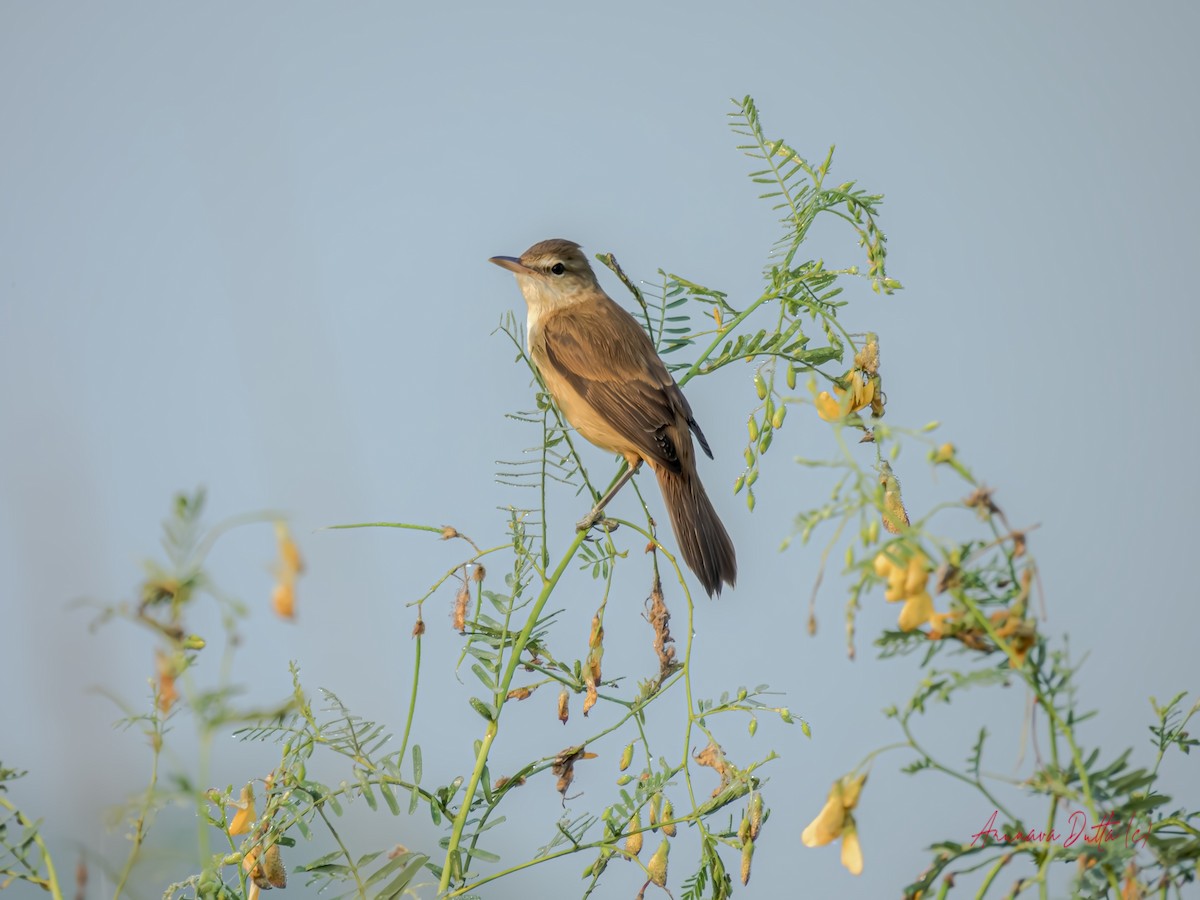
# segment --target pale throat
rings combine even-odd
[[[534,332],[539,328],[542,319],[558,310],[572,306],[585,301],[588,296],[588,289],[583,285],[566,283],[562,284],[547,281],[543,278],[519,275],[518,280],[521,291],[527,303],[527,342],[532,345]]]

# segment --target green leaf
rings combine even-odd
[[[400,809],[394,793],[390,785],[386,782],[379,782],[379,788],[389,809],[393,815],[399,815]]]
[[[405,854],[398,857],[392,862],[399,862],[404,866],[393,880],[383,887],[376,896],[388,900],[398,897],[402,894],[428,860],[428,857],[422,854]],[[387,871],[394,871],[394,868]]]

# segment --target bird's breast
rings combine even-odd
[[[635,443],[619,431],[576,388],[570,379],[556,367],[547,351],[547,338],[538,321],[531,318],[528,327],[530,357],[538,369],[546,388],[569,423],[587,440],[600,448],[629,457],[640,457]],[[604,364],[598,359],[597,365]]]

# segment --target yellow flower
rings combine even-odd
[[[934,615],[932,599],[927,589],[928,578],[932,570],[932,564],[924,554],[919,552],[914,553],[903,567],[897,565],[885,553],[881,552],[875,557],[873,565],[876,576],[886,579],[885,599],[889,602],[905,601],[899,617],[899,625],[902,631],[910,631],[931,620]]]
[[[840,838],[842,842],[841,862],[855,876],[861,873],[863,865],[862,856],[852,811],[856,806],[867,775],[855,776],[847,775],[834,782],[825,804],[819,814],[806,828],[802,834],[802,843],[808,847],[824,846]]]
[[[907,597],[927,590],[927,583],[929,575],[933,567],[927,557],[920,553],[916,553],[909,559],[904,578],[904,592]]]
[[[931,455],[932,460],[935,464],[948,463],[954,459],[956,452],[955,446],[951,443],[946,442],[939,446]]]
[[[875,398],[876,384],[875,379],[855,369],[851,374],[852,409],[857,410],[863,408],[871,404]]]
[[[295,618],[295,583],[298,575],[304,571],[304,562],[286,524],[277,520],[274,524],[279,550],[279,561],[276,567],[276,584],[272,594],[272,607],[275,613],[282,618],[291,619]]]
[[[848,408],[844,409],[841,403],[826,391],[821,391],[815,399],[815,406],[820,417],[827,421],[836,421],[845,417],[849,412]],[[838,394],[844,397],[845,393],[842,389],[834,387]]]
[[[933,614],[933,607],[932,598],[926,590],[910,596],[906,599],[905,604],[901,611],[898,622],[902,631],[907,632],[913,630],[929,621]]]
[[[257,820],[257,816],[254,805],[254,798],[252,786],[248,784],[242,788],[239,799],[233,806],[238,810],[233,819],[229,824],[228,833],[232,836],[248,832]]]
[[[840,859],[842,864],[851,874],[860,875],[863,868],[863,861],[860,843],[858,838],[856,826],[852,816],[847,816],[847,825],[843,833]]]
[[[280,569],[293,575],[303,573],[305,566],[297,546],[290,534],[287,524],[277,520],[274,524],[280,555]]]
[[[272,608],[276,615],[284,619],[295,619],[295,592],[294,583],[281,581],[275,585],[271,598]]]
[[[872,414],[877,418],[883,415],[883,398],[879,373],[879,353],[878,342],[872,338],[855,356],[854,366],[839,379],[846,387],[834,383],[834,396],[825,390],[815,397],[814,404],[820,417],[828,421],[837,421],[868,406],[872,408]]]

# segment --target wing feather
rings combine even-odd
[[[645,460],[674,472],[681,470],[680,452],[691,455],[691,443],[685,427],[694,426],[689,405],[643,329],[628,312],[605,295],[604,301],[563,309],[541,321],[545,352],[551,364],[600,417],[631,441]],[[707,444],[700,435],[701,444],[708,453]]]

